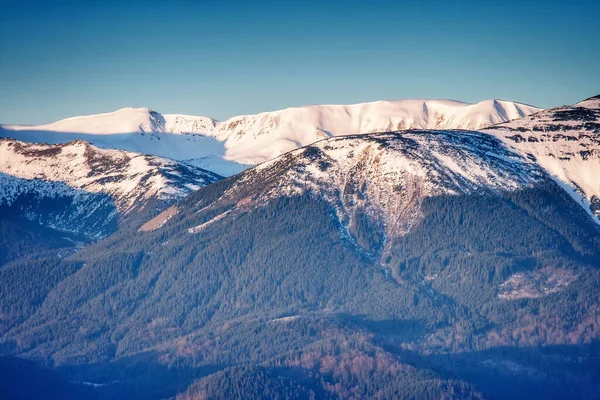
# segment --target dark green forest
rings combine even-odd
[[[512,398],[600,398],[599,345],[600,230],[579,206],[550,180],[534,188],[500,194],[428,197],[422,205],[423,219],[407,235],[395,238],[388,253],[375,258],[382,245],[369,220],[357,221],[347,238],[331,204],[312,194],[277,197],[249,208],[238,205],[240,198],[254,198],[277,179],[275,175],[260,178],[245,192],[224,198],[241,176],[222,180],[189,196],[177,205],[178,212],[160,229],[143,233],[128,225],[104,240],[76,252],[62,243],[44,242],[27,256],[15,257],[0,268],[0,281],[12,283],[0,287],[0,330],[4,368],[9,371],[21,359],[30,360],[48,385],[59,385],[62,398],[307,398]],[[538,285],[532,295],[502,299],[502,285],[517,273]],[[1,380],[0,385],[8,397],[19,392],[12,380]],[[201,231],[188,231],[204,223]]]

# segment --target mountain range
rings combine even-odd
[[[357,104],[345,106],[325,105],[290,108],[278,111],[234,117],[222,122],[206,117],[169,114],[164,115],[146,108],[126,108],[109,113],[71,118],[40,126],[12,125],[0,125],[0,135],[30,142],[63,143],[73,140],[84,140],[102,148],[112,148],[165,157],[181,161],[187,161],[224,176],[235,174],[250,166],[266,161],[284,153],[327,137],[350,134],[391,131],[409,129],[478,129],[528,115],[541,109],[509,101],[489,100],[474,104],[445,100],[399,100]]]
[[[2,239],[0,262],[12,258],[11,253],[18,254],[28,251],[32,244],[40,248],[40,242],[58,242],[84,243],[97,240],[129,225],[135,226],[137,221],[144,221],[194,191],[221,178],[215,174],[190,165],[154,156],[149,156],[120,150],[100,149],[86,142],[78,141],[53,145],[27,143],[12,139],[0,139],[0,206],[4,227],[2,235],[7,237]]]
[[[493,100],[475,105],[445,101],[376,102],[353,106],[314,106],[235,118],[221,123],[206,118],[163,115],[146,109],[127,109],[99,116],[79,117],[40,127],[3,126],[0,148],[3,187],[3,247],[25,242],[0,264],[0,294],[0,393],[17,398],[370,398],[599,399],[600,319],[600,226],[598,216],[600,181],[600,100],[597,96],[573,105],[544,110]],[[208,164],[208,156],[225,178],[197,167]],[[103,206],[99,219],[82,211]],[[68,198],[59,205],[42,199]],[[24,380],[44,382],[38,389]]]
[[[600,217],[600,96],[595,96],[570,106],[562,106],[550,109],[519,119],[495,125],[486,130],[501,139],[511,147],[533,158],[561,184],[588,210],[597,217]]]

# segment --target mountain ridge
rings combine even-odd
[[[42,225],[97,238],[102,237],[114,230],[117,221],[140,212],[153,203],[153,207],[163,207],[203,186],[222,178],[217,175],[199,168],[163,158],[118,150],[100,149],[84,141],[76,141],[54,145],[34,144],[11,139],[0,139],[0,206],[15,215],[20,215],[32,221],[37,221]]]
[[[221,122],[207,117],[172,114],[161,114],[146,108],[126,108],[109,113],[80,117],[75,117],[40,126],[0,125],[0,134],[27,141],[57,143],[75,139],[83,139],[103,148],[117,148],[166,157],[182,161],[187,160],[201,167],[226,176],[240,172],[249,166],[264,162],[290,150],[304,146],[326,137],[407,129],[476,129],[537,112],[538,108],[517,103],[499,100],[488,100],[473,104],[447,100],[417,100],[382,101],[349,105],[320,105],[297,107],[251,115],[236,116]]]
[[[572,196],[578,202],[600,223],[600,95],[596,95],[574,104],[551,108],[519,119],[498,124],[482,130],[499,138],[513,149],[529,157],[535,158],[536,162],[551,174]]]

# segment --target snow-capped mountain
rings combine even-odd
[[[416,130],[328,138],[193,192],[139,228],[138,232],[123,230],[64,259],[53,256],[34,263],[22,259],[0,268],[0,282],[7,282],[0,292],[0,345],[5,354],[32,359],[72,371],[69,380],[98,383],[95,393],[111,399],[123,389],[128,399],[134,386],[160,365],[181,371],[181,364],[211,370],[249,363],[294,367],[281,370],[288,376],[318,359],[312,370],[316,373],[337,358],[315,349],[368,345],[364,354],[375,354],[371,361],[352,350],[357,356],[336,361],[348,365],[380,363],[380,371],[396,370],[403,374],[416,367],[391,364],[381,357],[398,357],[402,348],[423,359],[437,355],[442,359],[473,353],[475,360],[465,376],[481,370],[491,382],[499,378],[498,364],[511,366],[504,382],[515,383],[515,393],[521,393],[525,377],[542,386],[552,385],[559,376],[575,376],[557,398],[568,398],[586,366],[594,367],[598,359],[565,352],[567,347],[587,346],[599,337],[597,291],[600,228],[533,160],[510,149],[496,137],[481,132],[461,131]],[[451,358],[447,368],[427,361],[426,380],[431,381],[433,366],[444,377],[463,360]],[[541,359],[527,352],[528,348],[558,349]],[[140,374],[122,374],[123,368],[139,369],[140,361],[153,363]],[[543,377],[549,361],[561,366],[556,374]],[[99,373],[97,367],[118,362],[118,370]],[[596,389],[597,375],[586,376],[585,386]],[[446,397],[463,397],[455,391]]]
[[[279,197],[301,195],[309,192],[325,199],[334,206],[341,226],[350,235],[367,218],[371,230],[381,235],[381,249],[367,249],[371,251],[384,249],[388,239],[406,234],[422,218],[421,205],[425,198],[446,195],[486,195],[530,188],[544,180],[546,175],[533,161],[509,150],[502,142],[490,135],[474,131],[411,130],[402,132],[352,135],[322,140],[304,148],[298,149],[244,172],[231,189],[209,207],[223,210],[219,214],[189,229],[189,233],[197,233],[233,212],[241,212]],[[153,230],[161,226],[178,212],[171,207],[144,226],[140,230]],[[235,204],[234,208],[227,209],[227,204]]]
[[[221,122],[205,117],[170,114],[162,115],[146,108],[127,108],[104,114],[71,118],[40,126],[6,125],[1,127],[0,135],[33,142],[61,143],[78,139],[88,141],[99,147],[120,149],[161,156],[179,160],[193,160],[196,165],[223,175],[231,175],[239,172],[250,166],[269,160],[286,152],[332,136],[413,129],[478,129],[531,114],[541,109],[509,101],[489,100],[474,104],[445,100],[400,100],[344,105],[321,105],[298,107],[252,115],[237,116]]]
[[[520,119],[500,124],[485,130],[503,140],[507,145],[536,160],[539,165],[545,169],[577,200],[582,203],[586,210],[600,219],[600,94],[570,106],[561,106],[536,113]]]
[[[103,113],[95,115],[81,116],[68,118],[48,124],[35,126],[15,125],[10,125],[4,126],[5,129],[26,130],[30,129],[35,130],[72,133],[80,133],[100,135],[105,135],[138,132],[164,132],[165,121],[164,117],[160,114],[147,108],[124,108],[113,112]]]
[[[118,221],[143,211],[149,206],[161,208],[208,184],[218,180],[219,176],[196,167],[158,157],[119,150],[100,149],[82,141],[51,145],[27,143],[12,139],[0,139],[0,206],[4,211],[20,215],[48,227],[95,237],[103,236],[115,229]]]

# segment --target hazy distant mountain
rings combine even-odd
[[[351,134],[392,131],[408,129],[467,129],[474,130],[528,115],[541,109],[509,101],[489,100],[474,104],[445,100],[399,100],[347,105],[322,105],[299,107],[253,115],[237,116],[221,122],[205,117],[178,115],[164,115],[146,108],[126,108],[110,113],[70,118],[53,123],[39,126],[5,125],[1,127],[0,135],[33,142],[61,143],[77,139],[88,141],[99,147],[120,149],[161,156],[179,160],[193,160],[199,166],[223,175],[231,175],[241,171],[251,165],[266,161],[286,152],[327,137]]]

